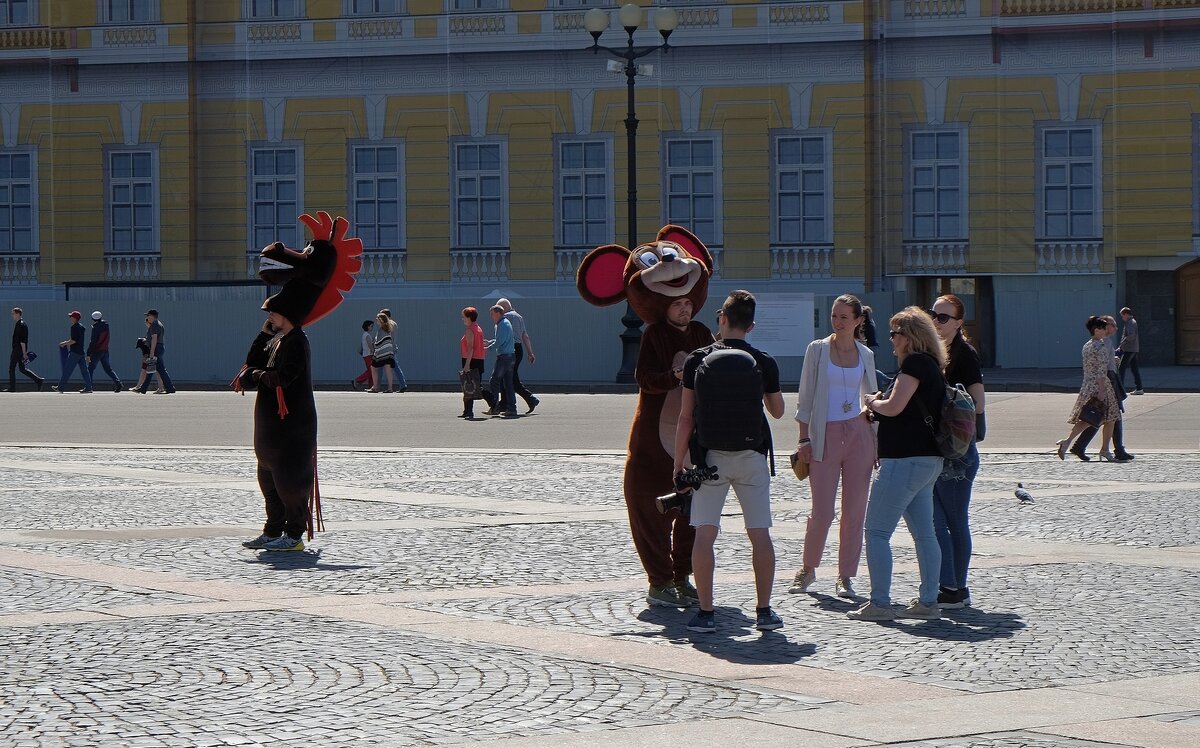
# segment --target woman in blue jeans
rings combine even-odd
[[[947,460],[945,468],[935,485],[933,494],[934,526],[941,553],[940,587],[937,602],[940,609],[958,609],[972,604],[966,578],[973,549],[968,514],[973,485],[980,463],[979,454],[973,442],[966,455],[957,460]],[[982,441],[985,435],[985,391],[977,352],[970,344],[963,328],[965,309],[962,301],[952,293],[938,297],[929,313],[939,336],[948,347],[948,362],[944,370],[946,381],[953,385],[962,385],[972,397],[976,408],[976,441]]]
[[[890,339],[901,368],[886,393],[865,396],[866,406],[879,424],[878,439],[879,470],[869,495],[865,524],[866,557],[871,584],[870,601],[847,615],[854,620],[885,621],[899,617],[929,620],[941,617],[937,602],[941,555],[934,531],[932,496],[934,483],[942,471],[944,463],[934,437],[944,396],[945,347],[926,311],[911,305],[890,319]],[[890,539],[903,516],[915,543],[921,581],[918,596],[900,611],[892,609],[890,591],[893,566]]]

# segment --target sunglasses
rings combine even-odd
[[[959,320],[963,318],[959,317],[955,317],[944,313],[937,313],[931,309],[926,311],[931,318],[940,324],[945,324],[952,320]]]
[[[905,334],[901,331],[897,330],[893,330],[889,332],[889,338],[893,339],[898,336],[902,336]]]

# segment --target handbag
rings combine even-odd
[[[373,358],[380,360],[390,358],[394,356],[395,349],[393,340],[391,336],[384,336],[375,343]]]
[[[32,362],[36,360],[39,355],[32,351],[27,351],[26,358],[28,362]]]
[[[469,398],[473,400],[481,399],[481,377],[480,372],[476,369],[459,370],[460,384],[464,398]]]
[[[810,469],[810,463],[799,460],[797,455],[794,451],[790,456],[791,467],[798,480],[803,481],[809,477]]]
[[[1095,428],[1099,428],[1104,420],[1105,410],[1103,401],[1096,397],[1092,397],[1082,406],[1078,419]]]

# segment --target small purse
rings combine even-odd
[[[809,477],[810,469],[810,463],[799,460],[797,455],[794,451],[790,456],[791,467],[798,480],[803,481]]]
[[[1103,401],[1093,396],[1085,403],[1080,412],[1078,419],[1095,428],[1099,428],[1104,420],[1105,410]]]

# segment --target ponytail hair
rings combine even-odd
[[[965,320],[965,306],[961,299],[952,293],[942,295],[935,299],[935,304],[939,301],[943,301],[954,307],[956,316],[961,320]],[[961,326],[956,330],[956,337],[961,339],[964,342],[970,343],[971,341],[965,330],[965,327]]]
[[[860,300],[855,296],[851,294],[843,294],[836,298],[833,303],[835,305],[840,303],[851,307],[856,322],[853,336],[856,340],[866,343],[865,331],[864,328],[866,320],[864,316],[864,310],[869,312],[869,308],[864,306]]]

